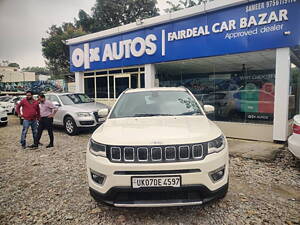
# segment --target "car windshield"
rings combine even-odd
[[[88,95],[82,94],[65,94],[67,95],[63,95],[59,96],[60,99],[64,105],[80,104],[85,103],[90,103],[94,101],[87,96]]]
[[[203,115],[198,105],[192,96],[188,92],[182,91],[144,91],[142,92],[130,93],[126,93],[123,95],[121,97],[114,108],[110,117],[111,118],[138,117],[166,116],[173,116],[196,115]]]

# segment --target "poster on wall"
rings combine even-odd
[[[43,81],[23,82],[14,82],[0,83],[0,91],[3,92],[18,92],[23,93],[27,91],[28,90],[30,90],[35,93],[39,93],[44,92],[42,93],[51,92],[66,92],[67,90],[67,85],[65,81],[63,80],[46,80],[48,81]]]

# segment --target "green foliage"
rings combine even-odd
[[[176,2],[178,3],[173,3],[175,2],[173,1],[169,1],[171,0],[167,1],[167,4],[169,4],[170,8],[166,9],[165,8],[165,12],[169,13],[180,10],[186,8],[192,7],[198,5],[199,5],[205,2],[205,0],[185,0],[175,1]]]
[[[76,37],[86,34],[81,28],[77,28],[71,23],[65,23],[59,27],[55,25],[51,26],[47,32],[48,36],[47,38],[42,38],[42,51],[43,55],[46,59],[46,63],[47,67],[52,73],[56,74],[60,74],[69,73],[69,50],[68,46],[64,44],[65,40]]]
[[[9,63],[8,65],[9,67],[13,67],[20,68],[19,64],[15,63]]]
[[[96,32],[127,24],[134,22],[138,19],[144,19],[152,17],[159,15],[158,12],[158,8],[156,8],[157,0],[125,0],[121,1],[117,0],[96,0],[96,3],[92,9],[92,16],[88,15],[85,11],[81,10],[79,12],[78,19],[75,19],[75,23],[77,27],[81,27],[85,32],[90,33]]]
[[[157,0],[152,0],[97,0],[92,10],[92,15],[90,15],[83,10],[79,10],[78,17],[74,23],[65,23],[61,26],[54,25],[50,27],[47,33],[49,37],[45,38],[42,38],[42,49],[43,55],[46,59],[47,68],[54,74],[64,74],[69,73],[69,48],[63,42],[66,40],[89,33],[92,33],[134,22],[138,19],[143,19],[152,17],[158,15],[158,8],[156,8]]]
[[[27,68],[23,68],[22,71],[27,72],[35,72],[36,74],[49,75],[50,75],[50,71],[46,68],[42,67],[25,67]]]

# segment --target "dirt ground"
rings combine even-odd
[[[75,137],[67,136],[62,129],[55,129],[55,148],[49,150],[44,147],[49,143],[46,131],[41,141],[45,145],[36,150],[21,149],[19,142],[21,128],[15,116],[9,116],[9,123],[7,127],[0,127],[0,225],[17,224],[133,224],[176,224],[180,225],[215,224],[300,224],[300,163],[286,149],[281,151],[273,162],[265,162],[231,156],[230,163],[230,187],[227,196],[222,200],[200,206],[192,207],[126,209],[109,207],[95,202],[89,195],[86,174],[85,159],[86,145],[92,131],[86,131]],[[32,137],[28,134],[28,143],[32,144]]]

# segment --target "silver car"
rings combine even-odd
[[[62,126],[65,128],[65,132],[70,135],[77,135],[79,128],[85,128],[94,127],[99,124],[104,122],[106,118],[99,116],[98,111],[102,109],[109,109],[109,107],[101,103],[97,103],[86,95],[81,93],[49,93],[45,95],[47,100],[51,101],[54,105],[58,107],[58,110],[55,116],[53,121],[54,125]]]

